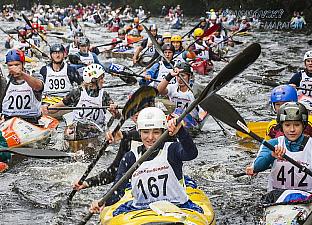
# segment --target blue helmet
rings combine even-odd
[[[23,63],[25,62],[25,55],[23,51],[14,49],[9,51],[8,51],[6,55],[6,63],[14,61],[19,61]]]
[[[270,103],[271,103],[274,110],[275,110],[275,108],[274,103],[279,102],[297,102],[298,100],[297,92],[295,88],[290,85],[279,85],[272,90],[271,94]]]

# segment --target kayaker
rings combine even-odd
[[[239,30],[241,32],[245,32],[251,29],[251,25],[250,24],[247,20],[247,17],[246,16],[242,16],[241,21],[237,30]]]
[[[29,43],[25,42],[27,38],[26,35],[27,33],[25,29],[24,28],[20,28],[19,30],[18,28],[18,41],[14,39],[12,35],[8,35],[8,37],[5,42],[5,45],[4,45],[6,49],[18,49],[24,51],[24,54],[30,57],[32,56],[31,45],[29,44],[30,43],[33,44],[33,40],[31,39],[28,40]]]
[[[35,73],[31,75],[26,71],[24,67],[25,61],[25,56],[23,51],[17,50],[9,50],[6,55],[6,63],[8,68],[9,74],[7,77],[7,83],[4,88],[6,91],[1,103],[0,101],[1,109],[2,119],[6,120],[15,117],[20,117],[27,121],[31,123],[37,124],[39,117],[40,119],[41,114],[40,110],[42,93],[44,88],[44,84],[43,77],[39,74]]]
[[[164,79],[169,72],[172,71],[172,67],[171,66],[166,60],[163,59],[157,63],[154,64],[151,68],[146,71],[146,78],[141,79],[139,83],[141,85],[148,85],[152,82],[148,80],[151,78],[155,79],[160,80]],[[170,61],[172,65],[174,65],[174,61],[172,61],[175,49],[174,51],[174,49],[173,45],[169,44],[165,44],[162,46],[162,50],[168,60]],[[176,83],[176,78],[174,78],[169,82],[172,83]],[[151,84],[156,87],[157,83],[156,83]]]
[[[64,61],[65,55],[65,47],[61,44],[53,44],[50,49],[50,56],[52,61],[49,65],[44,66],[40,69],[40,73],[43,77],[45,82],[44,89],[44,94],[48,94],[52,92],[52,93],[62,97],[66,95],[73,87],[74,83],[79,85],[82,83],[83,79],[79,74],[74,67],[68,64]],[[61,93],[55,93],[59,91]]]
[[[289,84],[294,86],[295,87],[305,88],[310,89],[312,86],[312,51],[310,50],[305,53],[303,58],[305,69],[298,72],[293,75],[289,82]],[[299,90],[298,88],[298,94],[299,98],[303,95],[307,97],[307,98],[311,98],[311,106],[312,104],[312,89],[311,91],[307,90]]]
[[[76,32],[82,32],[82,29],[78,22],[77,18],[73,17],[71,20],[69,25],[70,29],[70,36],[74,36]]]
[[[155,58],[154,57],[154,56],[156,53],[156,51],[153,45],[153,44],[149,38],[147,38],[142,41],[141,45],[136,48],[133,57],[133,64],[136,64],[138,61],[140,53],[143,52],[143,55],[146,56]],[[160,45],[161,43],[161,35],[160,37],[157,33],[158,29],[156,25],[157,24],[153,24],[149,26],[149,30],[158,42]]]
[[[132,48],[132,44],[128,44],[127,39],[127,35],[125,29],[122,28],[118,30],[118,37],[112,39],[112,43],[120,41],[122,42],[117,44],[111,45],[110,49],[114,51],[115,52],[123,52]]]
[[[187,62],[183,62],[177,64],[172,72],[167,75],[158,85],[157,88],[160,95],[164,96],[168,96],[169,100],[175,104],[176,108],[173,113],[178,115],[182,114],[189,104],[191,104],[195,99],[193,92],[189,89],[179,76],[180,76],[188,83],[186,84],[192,85],[193,81],[193,72],[191,67]],[[187,128],[191,128],[195,127],[200,123],[199,114],[201,112],[205,113],[198,105],[192,112],[185,117],[184,122],[184,126]],[[173,84],[168,83],[175,77],[178,82]]]
[[[131,180],[132,194],[134,197],[133,201],[126,202],[116,209],[114,216],[132,210],[148,208],[149,203],[161,200],[167,200],[183,208],[190,208],[203,213],[203,209],[189,200],[185,190],[182,171],[183,161],[189,161],[197,157],[198,151],[191,137],[180,124],[176,126],[176,119],[170,120],[167,125],[165,114],[158,108],[154,107],[149,107],[144,109],[139,113],[137,122],[140,134],[143,144],[132,148],[124,157],[119,166],[115,183],[119,180],[143,153],[155,143],[167,128],[170,136],[176,134],[180,142],[166,142],[160,145],[159,149],[154,153],[143,163],[139,167],[133,174]],[[106,201],[105,206],[111,205],[117,202],[124,194],[127,184],[125,183]],[[91,204],[90,211],[94,213],[99,211],[98,201],[95,201]],[[152,186],[160,190],[155,193],[150,186],[151,184],[149,180],[155,181]],[[143,171],[149,171],[148,173]]]
[[[210,27],[208,22],[206,18],[207,17],[200,17],[199,21],[200,23],[198,26],[198,28],[200,28],[204,30],[204,31],[208,29]]]
[[[66,53],[69,55],[73,55],[78,53],[79,51],[79,38],[84,36],[82,32],[75,32],[74,37],[74,41],[67,46],[66,49]]]
[[[311,164],[312,153],[311,151],[312,139],[304,135],[303,132],[308,123],[308,112],[302,103],[294,102],[287,102],[281,106],[277,114],[277,121],[285,135],[268,141],[273,146],[275,146],[275,151],[273,152],[265,146],[261,145],[258,155],[252,165],[246,167],[246,175],[254,175],[264,170],[271,169],[268,181],[268,191],[279,189],[285,190],[292,189],[311,191],[312,187],[312,178],[289,162],[282,159],[285,153],[296,161],[307,166],[311,170]]]
[[[103,89],[105,72],[102,66],[97,64],[92,64],[84,68],[83,75],[83,82],[81,87],[72,90],[64,97],[62,101],[49,107],[55,108],[67,106],[86,107],[98,107],[109,106],[108,110],[113,116],[118,118],[120,114],[115,105],[113,101],[110,97],[108,93]],[[91,121],[95,123],[102,128],[105,128],[105,119],[106,109],[83,109],[81,110],[74,110],[74,121]],[[44,105],[42,109],[43,114],[55,113],[59,110],[49,110],[48,106]]]
[[[171,39],[172,35],[170,32],[164,32],[162,35],[162,44],[169,43],[170,44],[171,43]]]

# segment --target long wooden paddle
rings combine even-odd
[[[37,31],[37,32],[40,37],[46,44],[47,45],[50,47],[51,47],[50,45],[45,39],[42,35],[39,30],[34,28],[31,22],[27,17],[26,15],[22,13],[22,16],[25,21],[32,29]]]
[[[46,159],[58,159],[72,157],[76,154],[72,153],[68,153],[59,151],[50,150],[46,149],[42,149],[24,148],[2,148],[1,147],[0,152],[9,152],[15,154],[29,157],[33,158]]]
[[[205,110],[209,110],[209,113],[213,115],[220,120],[227,124],[233,128],[246,134],[253,138],[274,152],[275,150],[274,146],[269,143],[262,138],[257,135],[250,130],[249,129],[245,121],[237,111],[226,101],[221,97],[215,94],[212,98],[207,98],[199,105]],[[312,171],[292,158],[285,154],[283,157],[285,159],[297,167],[302,171],[306,173],[312,177]],[[245,175],[245,173],[237,175]],[[259,170],[254,172],[260,172]]]
[[[97,47],[101,47],[113,45],[117,44],[122,43],[122,40],[120,40],[118,41],[109,43],[97,45],[98,46],[93,46],[96,48]]]
[[[187,108],[179,117],[176,123],[180,123],[188,113],[189,114],[195,107],[197,107],[202,100],[208,96],[210,96],[224,86],[231,80],[240,73],[257,59],[261,52],[261,48],[259,44],[253,44],[248,46],[245,50],[236,57],[219,72],[207,85],[195,101],[192,102]],[[126,182],[137,168],[140,165],[154,152],[159,145],[165,141],[168,136],[168,130],[166,130],[161,136],[154,144],[154,145],[150,148],[134,163],[120,180],[114,184],[108,192],[104,196],[99,202],[99,207],[103,206],[107,199],[118,189],[120,185]],[[87,216],[78,224],[83,225],[92,217],[93,213],[89,212]]]
[[[76,110],[91,109],[107,109],[111,106],[95,107],[76,107],[72,106],[74,107],[55,107],[57,108],[53,107],[55,108],[51,107],[48,107],[48,110]],[[117,107],[117,109],[123,109],[123,107]]]
[[[124,107],[122,111],[122,117],[121,119],[115,128],[112,133],[113,137],[117,131],[121,128],[125,121],[136,113],[143,109],[147,102],[149,102],[154,99],[157,95],[158,94],[157,89],[147,86],[142,86],[135,92],[127,102]],[[85,180],[96,164],[103,154],[106,149],[109,145],[109,141],[105,141],[104,145],[102,147],[98,152],[96,156],[91,163],[92,164],[89,164],[87,169],[79,181],[79,184],[82,184]],[[72,190],[72,191],[69,195],[67,201],[70,202],[75,194],[77,190]]]

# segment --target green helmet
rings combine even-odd
[[[185,62],[179,62],[175,67],[179,69],[183,69],[184,70],[180,72],[184,72],[187,73],[191,75],[193,74],[193,70],[191,66],[189,66],[191,65]]]
[[[277,114],[277,121],[280,125],[281,124],[286,121],[300,121],[303,123],[304,127],[308,124],[308,111],[304,105],[298,102],[285,102],[280,108]]]

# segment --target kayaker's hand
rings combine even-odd
[[[145,80],[149,81],[151,78],[151,76],[149,75],[145,75],[144,78]]]
[[[174,119],[170,119],[168,122],[168,127],[169,135],[172,136],[173,136],[178,132],[182,125],[182,123],[180,123],[177,125],[176,126],[177,122],[177,118],[172,118]]]
[[[115,136],[113,136],[111,131],[106,132],[105,135],[105,139],[109,141],[109,143],[116,143],[122,139],[123,137],[122,133],[120,130],[116,132]]]
[[[87,182],[83,182],[80,186],[79,181],[76,181],[73,185],[73,189],[77,191],[79,191],[83,189],[90,187],[89,186]]]
[[[42,105],[40,108],[42,114],[44,115],[48,115],[49,114],[48,105]]]
[[[110,104],[109,107],[108,111],[112,114],[113,117],[118,118],[116,117],[120,116],[120,114],[117,108],[118,106],[119,105],[112,103],[114,104]]]
[[[180,72],[181,71],[184,69],[174,68],[174,70],[170,71],[170,74],[175,77],[176,76],[178,76]]]
[[[133,64],[135,64],[139,61],[137,61],[137,57],[135,56],[133,56],[132,61],[133,59]]]
[[[285,147],[276,145],[275,147],[275,151],[273,153],[272,151],[272,156],[280,160],[283,160],[283,157],[286,152],[286,148]]]
[[[5,120],[4,115],[0,115],[0,123],[1,125],[4,121],[5,123]]]
[[[11,65],[13,66],[8,66],[8,68],[9,74],[10,74],[15,78],[21,77],[22,75],[22,68],[21,66]]]
[[[258,174],[256,172],[255,174],[253,167],[251,166],[247,166],[245,170],[246,174],[250,176],[254,176]]]
[[[94,214],[95,213],[99,213],[101,209],[101,207],[99,205],[99,201],[93,201],[90,206],[89,211]],[[104,207],[104,206],[105,205],[101,206]]]

